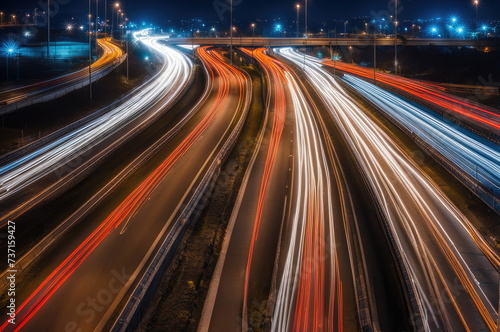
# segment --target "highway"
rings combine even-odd
[[[88,67],[78,71],[54,78],[49,80],[26,86],[21,87],[6,91],[0,93],[0,113],[7,113],[5,105],[11,105],[29,99],[37,98],[38,102],[45,100],[41,97],[63,91],[67,88],[77,85],[83,86],[88,83],[89,73]],[[101,77],[103,73],[107,72],[110,67],[115,66],[121,62],[124,53],[120,47],[115,44],[108,38],[101,38],[96,41],[103,52],[102,56],[91,65],[91,69],[92,75],[96,78]],[[17,109],[9,107],[10,111]],[[31,105],[36,101],[30,101]]]
[[[383,217],[402,270],[402,281],[406,285],[408,306],[413,313],[413,324],[416,329],[435,331],[497,331],[499,274],[481,250],[469,232],[469,223],[463,215],[445,196],[436,185],[401,149],[397,144],[360,109],[352,99],[315,58],[309,57],[287,48],[280,51],[283,56],[303,68],[307,76],[327,106],[331,117],[336,121],[348,142]]]
[[[215,286],[212,281],[211,289],[214,295],[205,306],[206,315],[200,326],[200,331],[242,330],[248,319],[253,320],[252,316],[247,317],[247,304],[254,308],[252,292],[248,288],[254,288],[256,278],[268,286],[270,282],[275,255],[271,254],[276,252],[280,225],[283,216],[287,193],[285,189],[289,175],[288,171],[290,160],[290,141],[292,137],[293,121],[286,113],[287,105],[285,88],[279,83],[283,74],[269,69],[265,66],[267,85],[267,95],[264,124],[256,141],[257,148],[241,189],[238,200],[239,208],[233,211],[230,222],[234,227],[229,238],[225,240],[227,248],[221,256],[223,268]],[[264,267],[253,268],[258,271],[257,275],[252,274],[252,281],[249,281],[253,254],[261,258],[261,248],[264,248]],[[254,51],[255,58],[260,62],[268,58],[263,54],[264,49],[258,49]],[[249,55],[251,50],[241,49]]]
[[[147,37],[142,37],[141,41],[148,47],[160,54],[163,59],[163,65],[155,76],[135,90],[120,103],[101,116],[85,124],[79,128],[18,159],[0,166],[0,201],[9,203],[11,209],[7,210],[7,204],[3,205],[2,212],[2,220],[6,220],[25,210],[50,190],[52,185],[61,185],[70,174],[80,167],[84,166],[86,161],[92,158],[103,158],[117,146],[127,139],[130,133],[143,127],[153,120],[176,101],[184,90],[190,79],[192,72],[192,64],[186,56],[177,51],[158,42],[159,38]],[[42,183],[43,191],[38,187],[32,186],[36,183]]]
[[[430,107],[437,108],[454,119],[471,124],[476,130],[478,129],[488,133],[499,139],[500,131],[500,111],[491,107],[474,102],[467,99],[451,95],[443,91],[445,89],[437,84],[428,83],[421,83],[417,81],[384,73],[375,73],[377,82],[386,84],[397,91],[414,98],[419,102],[426,102]],[[371,80],[375,78],[373,69],[365,68],[358,66],[337,61],[325,61],[324,64],[342,71],[360,76]]]
[[[301,47],[306,46],[326,46],[330,45],[349,46],[373,46],[373,37],[365,35],[356,35],[345,38],[290,38],[244,37],[235,35],[232,39],[233,45],[245,47],[270,47],[297,46]],[[434,38],[409,38],[404,41],[398,38],[398,45],[425,46],[433,45],[440,46],[493,46],[497,43],[495,39],[456,39]],[[215,45],[228,46],[231,42],[231,38],[227,37],[209,38],[169,38],[169,42],[173,44]],[[376,43],[379,46],[394,46],[395,42],[393,35],[388,37],[378,37]]]
[[[486,190],[491,191],[493,196],[500,197],[500,149],[498,145],[448,121],[444,120],[434,112],[395,95],[361,79],[346,74],[342,79],[353,87],[365,97],[376,105],[412,133],[421,139],[434,149],[450,163],[459,170],[483,185]]]
[[[266,54],[262,47],[253,51],[242,49],[248,56],[252,56],[259,62],[268,83],[267,117],[262,137],[258,139],[254,162],[247,172],[248,181],[242,186],[237,205],[229,222],[235,224],[230,238],[226,238],[221,270],[216,282],[212,282],[199,331],[244,331],[262,328],[274,331],[342,331],[347,326],[356,329],[355,313],[356,302],[352,291],[351,270],[349,266],[340,266],[337,248],[339,236],[336,223],[342,223],[347,215],[344,210],[336,208],[342,205],[337,189],[337,179],[332,179],[330,159],[309,97],[304,94],[304,88],[288,66]],[[341,255],[349,256],[349,251],[343,251]],[[350,321],[346,324],[343,317],[348,317]],[[344,284],[348,289],[344,295]]]
[[[206,47],[198,49],[197,53],[207,70],[210,90],[209,98],[201,105],[195,105],[196,114],[179,133],[170,153],[103,221],[97,228],[86,230],[78,242],[64,243],[64,247],[58,255],[44,258],[52,261],[46,265],[56,268],[46,268],[47,277],[31,295],[23,293],[15,327],[7,323],[1,326],[2,331],[20,330],[29,331],[93,331],[102,329],[137,278],[142,275],[144,267],[157,248],[158,243],[165,237],[182,206],[194,193],[200,180],[211,164],[218,161],[214,159],[235,128],[237,122],[249,104],[251,93],[249,79],[244,74],[225,63],[219,53]],[[171,48],[163,48],[161,52],[170,53]]]

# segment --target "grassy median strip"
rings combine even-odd
[[[241,183],[255,146],[255,139],[262,121],[263,105],[261,90],[262,81],[259,73],[252,68],[246,67],[247,72],[251,75],[254,89],[250,112],[241,134],[233,150],[224,164],[207,205],[198,220],[187,233],[180,246],[172,265],[168,268],[160,283],[142,322],[138,330],[151,332],[162,331],[196,331],[203,308],[204,302],[217,261],[224,237],[226,227],[234,205]]]

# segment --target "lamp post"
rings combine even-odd
[[[47,13],[47,39],[47,58],[50,58],[50,15],[50,0],[48,0]]]
[[[475,8],[475,29],[477,33],[478,27],[478,12],[479,0],[474,0],[473,3],[473,4]]]
[[[14,51],[15,50],[11,48],[7,50],[6,59],[6,81],[8,81],[9,77],[9,57]]]
[[[4,25],[3,24],[3,17],[4,13],[2,12],[0,12],[0,26]]]
[[[230,64],[233,65],[233,0],[230,0]]]
[[[96,0],[96,9],[95,22],[96,40],[96,48],[97,46],[98,29],[98,1],[100,0]]]
[[[398,35],[397,37],[398,31],[398,0],[395,0],[395,22],[394,20],[395,28],[395,58],[394,62],[395,66],[395,73],[396,77],[398,73],[398,69],[397,52],[398,51],[397,49]]]
[[[296,21],[297,28],[297,38],[301,37],[300,36],[299,20],[300,14],[300,4],[296,4],[297,14],[297,20],[296,18],[297,22]]]
[[[112,40],[114,37],[114,11],[112,11],[112,18],[111,35]],[[120,7],[120,5],[117,1],[114,5],[114,10],[115,8],[118,12],[118,8]]]
[[[305,35],[306,39],[308,36],[308,32],[307,19],[307,14],[308,2],[309,1],[305,0]]]
[[[89,38],[88,36],[89,46],[89,63],[88,67],[89,77],[89,97],[91,101],[92,99],[92,81],[91,74],[92,54],[91,39],[92,35],[91,24],[91,0],[89,0],[89,5],[88,24],[88,30]]]
[[[347,36],[347,27],[348,21],[345,21],[344,24],[344,38],[348,37]]]
[[[256,37],[255,36],[255,23],[253,23],[251,24],[252,30],[252,38]]]

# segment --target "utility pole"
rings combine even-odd
[[[230,0],[230,64],[233,65],[233,0]]]
[[[129,81],[129,40],[127,36],[126,43],[126,47],[127,59],[126,57],[127,65],[127,84]]]
[[[50,0],[48,0],[47,13],[47,23],[48,21],[47,30],[48,34],[47,51],[47,58],[50,58]]]
[[[308,35],[307,18],[307,14],[308,2],[309,1],[305,0],[305,36],[307,39]]]
[[[104,33],[105,37],[107,37],[107,23],[108,25],[107,20],[107,0],[105,0],[104,14],[105,18]]]
[[[96,0],[96,12],[95,23],[96,29],[95,27],[96,35],[96,49],[97,47],[97,43],[98,27],[98,1],[100,0]]]
[[[89,97],[91,101],[92,99],[92,80],[91,76],[92,52],[91,42],[92,38],[91,19],[91,0],[89,0],[89,4],[88,23],[89,45],[89,64],[88,68],[89,76]]]
[[[297,23],[296,21],[297,27],[297,38],[301,37],[300,36],[300,28],[299,24],[300,16],[300,4],[296,4],[297,12]]]
[[[396,77],[398,73],[398,69],[397,52],[398,51],[397,49],[398,35],[397,37],[398,29],[398,0],[395,0],[395,23],[394,21],[395,27],[395,62],[394,60],[395,68],[395,73]]]
[[[374,26],[373,43],[374,41],[374,82],[376,85],[376,66],[377,60],[376,53],[377,41],[376,30],[376,26]]]

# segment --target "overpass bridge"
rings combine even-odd
[[[327,46],[331,45],[346,46],[369,46],[374,44],[374,37],[365,35],[352,38],[290,38],[238,37],[233,37],[232,42],[234,46],[258,47],[261,46],[270,47],[293,46]],[[425,46],[434,45],[438,46],[487,47],[500,46],[500,39],[496,38],[480,39],[446,39],[398,38],[397,43],[402,46]],[[227,37],[219,38],[169,38],[169,42],[173,44],[213,45],[225,46],[231,44],[231,38]],[[377,46],[394,46],[395,42],[394,37],[380,37],[375,39]]]

